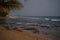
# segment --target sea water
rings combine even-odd
[[[54,39],[59,40],[60,39],[60,16],[23,16],[23,17],[18,16],[17,18],[8,18],[5,20],[5,23],[8,23],[8,24],[15,24],[15,25],[13,25],[13,28],[16,25],[18,25],[16,26],[17,27],[19,26],[20,27],[21,25],[25,27],[27,26],[27,28],[33,26],[39,31],[39,33],[37,33],[39,35],[41,34],[41,35],[44,35],[48,37],[54,38]],[[9,27],[12,28],[11,25]],[[27,25],[28,25],[28,26]],[[44,27],[45,26],[45,27]],[[29,30],[28,31],[29,31]]]
[[[12,18],[6,20],[7,23],[13,23],[20,24],[18,23],[23,24],[36,24],[34,25],[40,24],[44,24],[48,25],[46,24],[51,25],[60,26],[60,16],[24,16],[24,17]]]

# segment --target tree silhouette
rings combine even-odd
[[[16,0],[0,0],[0,23],[4,23],[5,19],[5,18],[9,13],[10,11],[14,9],[14,10],[17,9],[21,9],[23,7],[22,3],[21,3]],[[1,20],[1,18],[2,18],[2,19]]]
[[[21,9],[23,7],[22,3],[21,3],[16,0],[0,0],[0,17],[5,17],[9,14],[10,10],[17,9]]]

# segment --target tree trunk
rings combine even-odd
[[[9,14],[7,13],[1,13],[0,11],[0,17],[5,17]]]

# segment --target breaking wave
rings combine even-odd
[[[51,19],[51,21],[60,21],[60,19]]]
[[[60,19],[55,19],[45,18],[45,20],[50,21],[60,21]]]
[[[49,18],[45,18],[45,20],[51,20]]]

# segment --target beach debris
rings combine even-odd
[[[49,28],[49,26],[42,25],[42,26],[39,27],[44,27]]]
[[[46,28],[52,27],[50,25],[46,25],[42,24],[44,25],[40,25],[40,27],[48,27]]]
[[[38,30],[35,28],[24,28],[24,30]]]
[[[22,29],[17,27],[16,27],[12,30],[16,30],[22,32]]]

